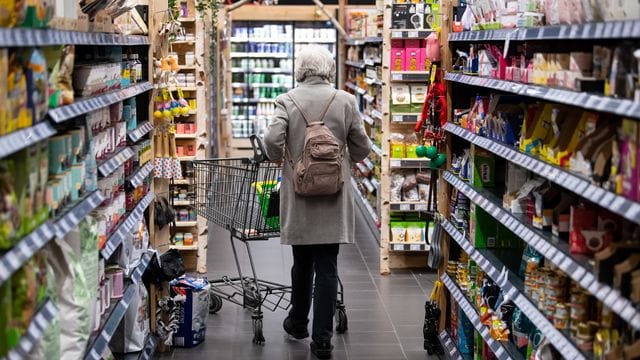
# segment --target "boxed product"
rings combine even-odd
[[[411,95],[410,88],[408,84],[404,84],[394,83],[391,88],[391,112],[411,112]]]
[[[421,40],[417,39],[408,39],[404,41],[405,49],[405,54],[404,71],[419,71],[425,69],[424,60],[421,51]]]
[[[206,327],[206,323],[209,311],[209,291],[210,285],[206,279],[195,279],[184,276],[175,280],[170,283],[172,293],[176,295],[181,295],[181,299],[178,303],[179,310],[178,310],[180,322],[178,326],[178,330],[173,334],[173,345],[179,347],[192,347],[205,340]]]
[[[471,155],[473,164],[472,171],[472,185],[479,188],[490,188],[495,186],[495,173],[496,171],[495,156],[491,153],[477,147],[473,145]]]
[[[82,97],[92,96],[112,90],[120,88],[121,84],[121,63],[112,63],[84,64],[75,66],[73,73],[73,83],[76,94]]]
[[[425,85],[416,85],[412,84],[410,85],[411,103],[411,112],[419,112],[422,110],[427,94],[429,88]]]
[[[390,69],[392,71],[401,71],[405,70],[405,64],[406,50],[404,44],[404,40],[400,39],[391,39],[391,47],[390,56],[391,54]]]

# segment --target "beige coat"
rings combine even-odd
[[[288,159],[283,162],[283,175],[280,198],[281,244],[304,245],[334,243],[353,243],[355,223],[353,188],[350,182],[352,161],[361,161],[370,153],[371,143],[364,130],[363,124],[354,96],[339,90],[323,121],[339,139],[347,144],[343,166],[345,183],[343,189],[338,195],[322,197],[299,197],[294,193],[292,177],[293,171]],[[264,139],[267,154],[274,162],[285,158],[284,145],[288,146],[294,163],[298,160],[302,152],[305,135],[306,124],[300,112],[285,93],[275,100],[276,110]],[[334,89],[329,83],[318,77],[311,77],[290,92],[310,117],[319,116]]]

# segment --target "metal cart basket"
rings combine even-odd
[[[267,160],[259,138],[252,136],[251,141],[254,148],[254,158],[230,158],[199,160],[193,160],[194,177],[192,205],[198,215],[228,230],[230,234],[230,241],[238,273],[237,277],[225,276],[219,279],[210,280],[210,313],[217,313],[221,308],[223,299],[253,311],[254,344],[263,344],[265,340],[263,333],[263,307],[271,311],[290,308],[290,286],[263,280],[258,278],[250,247],[250,241],[266,240],[280,235],[279,200],[280,166]],[[339,280],[339,288],[336,315],[336,331],[343,334],[347,329],[347,320],[343,297],[343,285]],[[241,241],[245,246],[251,269],[251,276],[243,275],[235,241]]]

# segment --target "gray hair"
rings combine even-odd
[[[336,70],[336,65],[332,54],[324,47],[314,44],[305,46],[297,53],[295,68],[295,78],[297,82],[303,82],[309,77],[318,76],[326,80],[331,81],[335,78]]]

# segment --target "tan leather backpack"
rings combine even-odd
[[[300,196],[308,197],[334,195],[341,191],[344,183],[342,164],[344,155],[344,147],[341,142],[324,123],[324,118],[337,93],[335,90],[317,121],[310,122],[307,114],[290,93],[289,96],[302,115],[306,123],[306,128],[303,152],[294,166],[290,153],[286,155],[294,171],[294,192]]]

